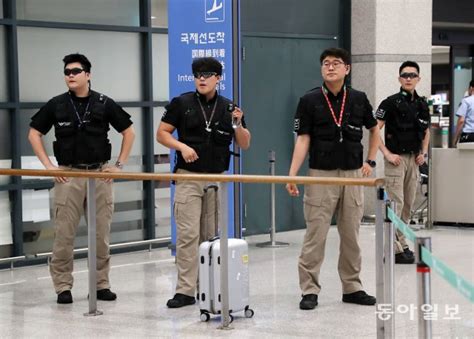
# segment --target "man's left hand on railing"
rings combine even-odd
[[[58,183],[67,183],[69,180],[69,178],[65,177],[61,177],[57,176],[59,177],[54,177],[54,180]],[[53,165],[51,165],[46,167],[47,170],[51,170],[56,171],[63,170],[63,169]]]

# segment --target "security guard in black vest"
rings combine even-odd
[[[295,131],[298,135],[289,172],[289,176],[295,176],[309,152],[309,176],[320,177],[360,178],[370,176],[374,167],[379,138],[379,130],[370,104],[365,94],[344,85],[345,77],[350,71],[350,54],[341,48],[331,48],[324,51],[320,56],[321,72],[324,82],[322,87],[313,89],[300,99],[295,116]],[[298,264],[299,280],[302,296],[299,308],[305,310],[314,309],[318,303],[318,295],[321,289],[320,276],[320,269],[323,262],[326,239],[332,217],[337,208],[337,226],[341,241],[338,269],[343,289],[343,302],[365,305],[374,305],[377,300],[364,291],[359,275],[361,270],[361,254],[358,238],[360,224],[364,209],[363,186],[353,186],[305,185],[304,198],[304,214],[307,228]],[[362,141],[364,127],[370,130],[368,157],[364,162]],[[286,188],[291,196],[299,195],[297,185],[287,184]]]
[[[121,170],[129,155],[135,135],[129,115],[111,99],[90,89],[90,74],[91,64],[85,56],[80,54],[71,54],[64,57],[64,75],[69,91],[50,100],[32,118],[30,125],[29,140],[35,153],[47,170],[55,170],[116,172]],[[56,177],[54,191],[55,211],[54,215],[55,233],[50,271],[57,296],[57,303],[64,304],[73,302],[71,291],[73,284],[73,254],[75,233],[85,206],[87,189],[87,178],[76,178]],[[102,300],[115,300],[117,296],[110,290],[109,275],[110,266],[109,243],[110,226],[113,212],[113,193],[112,180],[96,180],[97,260],[97,299]],[[105,165],[111,159],[111,145],[108,139],[109,124],[124,136],[116,166]],[[54,154],[59,166],[54,165],[46,152],[42,139],[54,125],[56,140],[53,144]]]
[[[231,154],[229,148],[234,138],[238,146],[245,150],[250,146],[250,134],[246,127],[242,110],[217,92],[222,73],[222,64],[214,58],[207,57],[193,60],[192,69],[195,80],[196,91],[187,93],[172,99],[165,112],[157,132],[157,141],[165,146],[176,150],[176,162],[175,169],[177,173],[221,173],[229,169]],[[169,308],[176,308],[193,304],[198,274],[198,250],[199,244],[215,235],[215,224],[216,192],[206,189],[209,183],[197,181],[176,181],[176,188],[174,198],[174,215],[177,227],[176,257],[178,276],[175,296],[166,303]],[[172,134],[177,129],[178,139],[174,138]]]
[[[376,113],[380,130],[385,126],[385,143],[381,140],[379,148],[384,155],[386,186],[387,193],[390,199],[396,203],[396,213],[404,222],[408,223],[415,199],[420,166],[426,161],[428,155],[430,114],[426,99],[419,96],[415,89],[420,79],[419,72],[419,65],[411,60],[402,63],[399,69],[399,80],[401,87],[399,92],[382,101]],[[413,253],[409,248],[403,233],[397,229],[395,245],[395,262],[401,264],[412,264],[415,260]]]

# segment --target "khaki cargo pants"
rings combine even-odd
[[[389,199],[393,200],[396,204],[396,213],[404,223],[408,224],[411,212],[415,201],[417,188],[419,177],[419,167],[415,161],[416,155],[412,154],[400,154],[401,161],[400,165],[396,166],[385,160],[385,171],[386,189]],[[396,239],[394,245],[395,253],[402,253],[404,249],[409,247],[402,232],[397,229],[395,236]]]
[[[68,178],[68,183],[55,183],[54,191],[54,212],[55,234],[53,248],[53,253],[50,265],[50,272],[56,293],[60,293],[73,287],[73,257],[74,241],[78,224],[82,215],[86,214],[87,202],[87,178]],[[114,207],[113,200],[113,184],[104,182],[104,181],[96,178],[96,200],[97,254],[97,290],[101,289],[110,288],[109,279],[110,264],[109,245],[109,239],[110,227]],[[61,169],[74,171],[76,169],[63,168]]]
[[[194,297],[198,278],[199,254],[199,245],[216,235],[215,215],[216,211],[216,194],[215,190],[209,189],[205,194],[204,189],[211,183],[198,181],[177,181],[174,199],[174,216],[177,228],[176,257],[178,276],[176,288],[176,293],[179,293]],[[183,174],[197,174],[180,169],[176,173]]]
[[[323,262],[327,235],[333,214],[337,209],[337,227],[340,239],[338,270],[342,285],[343,293],[352,293],[363,289],[359,276],[361,269],[361,253],[359,245],[359,228],[363,213],[363,186],[356,186],[306,185],[304,199],[304,215],[307,227],[298,265],[300,287],[303,295],[310,294],[319,294],[321,289],[320,278],[320,270]],[[318,177],[328,177],[361,178],[361,170],[319,170],[309,169],[309,176]]]

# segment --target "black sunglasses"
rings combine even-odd
[[[194,72],[193,74],[196,79],[203,77],[206,79],[207,79],[213,76],[217,76],[217,73],[215,72]]]
[[[74,75],[77,75],[84,71],[84,69],[78,68],[74,68],[70,69],[66,68],[64,70],[64,75],[67,76],[72,75],[70,74]]]
[[[410,78],[413,79],[418,78],[419,75],[416,73],[403,73],[399,75],[401,76],[399,77],[406,79]]]

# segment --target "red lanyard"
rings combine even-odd
[[[341,127],[342,120],[345,107],[346,96],[347,92],[345,87],[344,85],[344,90],[342,104],[340,110],[339,116],[339,120],[337,120],[334,110],[331,104],[324,88],[321,88],[324,96],[328,105],[334,121],[337,126],[340,127]]]

